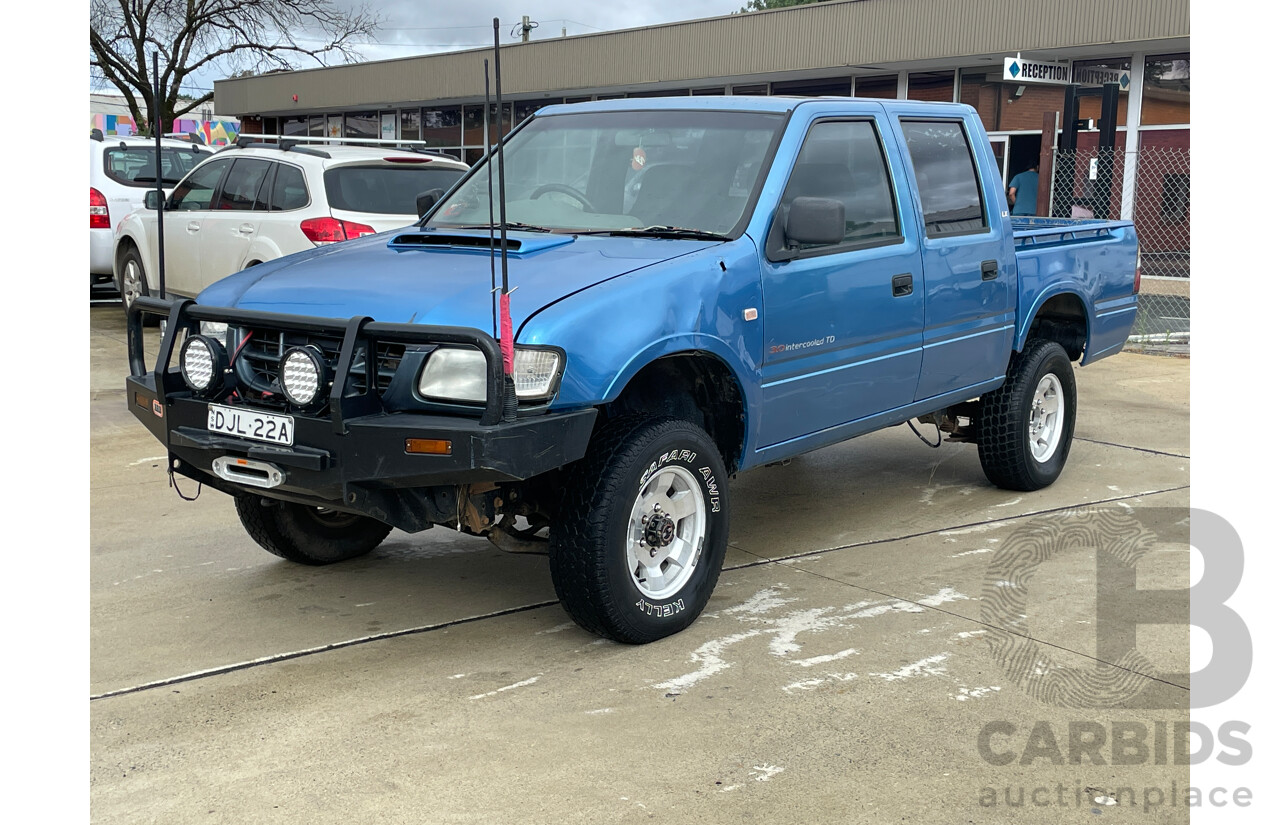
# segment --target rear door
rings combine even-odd
[[[923,105],[918,117],[907,107],[899,123],[919,198],[924,272],[924,328],[922,370],[914,398],[921,400],[969,388],[1002,376],[1008,363],[1014,335],[1016,266],[1008,232],[1004,200],[1000,198],[993,155],[977,126],[962,117],[942,118]]]
[[[220,190],[212,210],[200,232],[199,248],[202,285],[207,286],[243,268],[249,248],[258,230],[260,221],[267,208],[270,172],[275,164],[260,158],[236,158]]]
[[[878,104],[841,104],[838,117],[817,117],[811,122],[773,219],[762,268],[764,303],[763,405],[758,443],[764,448],[909,404],[914,397],[921,359],[920,342],[924,316],[920,254],[915,225],[900,207],[907,192],[906,170],[898,153],[885,150],[891,125]],[[801,196],[835,199],[845,204],[846,233],[843,242],[828,246],[787,247],[782,229],[792,201]]]

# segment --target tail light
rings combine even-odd
[[[111,229],[110,218],[106,198],[101,192],[91,187],[90,192],[90,229]]]
[[[375,233],[372,227],[358,223],[327,217],[304,220],[300,223],[300,229],[307,238],[317,245],[344,241]]]
[[[1139,243],[1137,250],[1137,256],[1135,270],[1133,289],[1133,294],[1139,295],[1141,278],[1141,246]]]

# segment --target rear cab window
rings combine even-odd
[[[922,204],[926,236],[930,238],[984,232],[989,228],[974,156],[963,122],[956,120],[905,120],[901,122]]]
[[[428,163],[406,163],[391,165],[345,165],[327,169],[324,174],[324,184],[329,205],[332,209],[375,214],[417,215],[417,195],[432,189],[448,190],[465,174],[465,170],[432,166]]]

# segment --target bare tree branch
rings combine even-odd
[[[90,0],[90,65],[125,96],[131,113],[140,128],[152,119],[153,103],[152,53],[160,53],[161,119],[166,124],[212,98],[211,92],[193,100],[181,88],[196,71],[217,68],[228,74],[295,68],[294,60],[309,59],[322,66],[335,57],[346,63],[361,58],[355,44],[372,36],[382,21],[365,5],[348,12],[336,8],[333,0]]]

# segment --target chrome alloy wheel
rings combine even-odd
[[[690,579],[700,557],[707,530],[706,504],[697,478],[686,468],[673,466],[658,471],[643,485],[633,505],[627,531],[627,563],[633,582],[641,593],[649,599],[660,600],[678,593]]]
[[[1032,403],[1029,421],[1029,440],[1032,457],[1039,463],[1047,462],[1055,453],[1064,429],[1064,419],[1062,407],[1063,388],[1059,379],[1054,373],[1048,373],[1042,377],[1036,388]]]
[[[120,288],[122,301],[126,309],[132,306],[136,299],[143,295],[142,270],[136,259],[130,258],[125,263],[121,278],[122,283]]]

